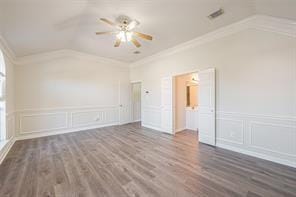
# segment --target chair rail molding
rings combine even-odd
[[[290,166],[296,167],[296,117],[290,116],[263,115],[257,114],[247,114],[232,112],[218,111],[216,119],[217,123],[217,146],[223,148],[242,153]]]
[[[16,113],[16,122],[17,140],[24,139],[53,135],[77,131],[82,131],[84,130],[98,128],[106,126],[119,125],[119,106],[86,106],[84,107],[68,107],[54,108],[32,109],[18,110]]]

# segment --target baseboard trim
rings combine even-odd
[[[142,123],[142,127],[144,127],[155,130],[161,132],[163,132],[161,128],[149,125],[143,124]]]
[[[175,132],[176,133],[186,130],[186,128],[178,128],[180,129],[176,129]]]
[[[15,137],[10,138],[12,139],[7,140],[3,146],[0,150],[0,165],[1,165],[8,153],[12,147],[16,140]]]
[[[21,134],[16,137],[16,140],[20,140],[31,139],[36,138],[49,136],[62,134],[76,132],[88,130],[92,129],[96,129],[111,126],[115,126],[119,124],[117,122],[115,123],[100,125],[98,125],[85,127],[73,128],[65,130],[58,131],[42,132],[38,132],[26,134]]]
[[[296,162],[291,161],[287,160],[281,159],[274,157],[263,154],[258,153],[251,151],[239,148],[227,145],[219,143],[216,144],[217,147],[229,150],[243,154],[255,157],[261,159],[269,161],[276,163],[277,163],[291,167],[292,167],[296,168]]]

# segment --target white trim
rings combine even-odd
[[[176,133],[186,130],[187,128],[183,127],[185,128],[181,128],[175,129],[175,133]],[[189,130],[190,129],[188,129],[188,130]]]
[[[73,116],[75,116],[75,114],[91,112],[95,112],[104,114],[104,117],[107,110],[108,111],[117,111],[118,114],[118,111],[119,107],[114,107],[112,108],[105,108],[94,110],[96,109],[92,110],[86,110],[74,111],[70,112],[70,123],[72,124],[68,125],[73,128],[82,127],[88,126],[95,125],[99,124],[99,122],[86,123],[75,125],[73,125]],[[119,120],[115,121],[113,121],[112,124],[117,124],[117,125],[119,124]],[[106,121],[105,119],[104,121]]]
[[[36,108],[20,109],[15,111],[15,112],[22,113],[28,112],[41,111],[53,111],[70,110],[77,110],[82,109],[87,111],[87,109],[99,109],[114,108],[118,108],[118,105],[103,106],[99,106],[93,105],[94,106],[89,105],[91,106],[75,106],[63,107],[59,107],[43,108]]]
[[[77,128],[73,128],[61,131],[53,131],[38,133],[21,134],[15,138],[17,139],[15,140],[20,140],[36,138],[48,136],[64,134],[67,133],[78,132],[82,131],[81,132],[92,129],[96,129],[104,127],[113,126],[119,125],[117,124],[116,124],[112,123],[112,124],[99,125],[84,127]]]
[[[63,50],[59,50],[48,52],[35,54],[27,56],[20,57],[15,60],[15,65],[23,65],[45,61],[50,61],[50,60],[59,58],[67,56],[71,57],[75,57],[83,59],[90,61],[95,61],[97,62],[110,64],[115,66],[128,68],[128,63],[108,58],[101,57],[99,56],[81,52],[69,49],[61,49]]]
[[[289,126],[281,124],[275,124],[262,122],[256,121],[250,121],[249,126],[250,127],[249,130],[250,131],[249,135],[250,142],[249,147],[259,150],[265,151],[281,155],[285,155],[289,157],[293,157],[296,158],[296,156],[295,154],[291,154],[284,152],[272,150],[267,148],[258,146],[253,143],[253,133],[254,135],[253,126],[255,125],[259,125],[272,126],[279,127],[290,128],[295,129],[296,132],[296,127],[294,126]]]
[[[132,84],[139,83],[142,83],[142,80],[134,80],[129,82]]]
[[[163,132],[161,128],[159,127],[157,127],[145,124],[142,124],[142,127],[144,127],[154,130],[161,132]]]
[[[0,35],[0,48],[5,56],[8,57],[9,61],[13,63],[15,62],[16,57],[15,53],[9,46],[9,45],[4,38]]]
[[[248,29],[257,29],[271,32],[285,35],[287,36],[296,37],[296,25],[295,21],[281,18],[274,17],[263,15],[254,15],[235,23],[220,28],[216,30],[206,34],[198,37],[192,40],[182,43],[171,48],[167,49],[148,57],[143,58],[137,61],[130,64],[130,68],[140,66],[146,63],[151,62],[157,59],[166,57],[174,54],[197,46],[208,42],[213,41],[232,34],[237,33],[243,30]]]
[[[220,28],[216,30],[206,34],[198,37],[194,39],[180,44],[168,49],[163,50],[158,53],[151,56],[145,57],[139,60],[132,63],[126,62],[98,56],[97,55],[81,52],[70,49],[62,49],[54,51],[42,53],[35,54],[27,56],[20,57],[16,57],[15,53],[9,46],[3,37],[2,38],[0,34],[0,47],[9,58],[11,62],[17,65],[21,65],[41,61],[45,61],[65,56],[77,57],[99,62],[108,63],[115,66],[124,67],[128,67],[132,68],[154,60],[160,58],[168,56],[194,47],[207,42],[213,41],[220,38],[239,32],[243,30],[252,28],[276,33],[292,37],[296,37],[296,23],[292,20],[264,15],[254,15],[235,23]]]
[[[196,69],[190,69],[192,70],[184,71],[186,72],[182,71],[173,73],[171,76],[175,78],[183,75],[187,75],[197,73],[201,71]],[[208,67],[210,68],[206,68],[204,69],[209,69],[213,67]]]
[[[68,113],[66,112],[58,112],[54,113],[40,113],[25,115],[23,114],[19,115],[20,119],[19,120],[19,133],[22,134],[27,134],[41,132],[49,132],[55,130],[67,129],[69,125],[68,124]],[[53,115],[58,115],[56,114],[61,114],[65,115],[66,120],[65,125],[65,126],[53,128],[47,129],[34,130],[29,132],[24,132],[23,129],[23,118],[28,117],[48,116]]]
[[[265,154],[262,154],[257,152],[251,151],[244,149],[228,145],[217,142],[216,145],[218,147],[229,150],[239,153],[245,154],[251,156],[265,160],[266,160],[277,163],[289,166],[296,168],[296,162],[291,161],[282,159],[280,159],[277,157],[269,156]]]
[[[216,115],[222,115],[237,116],[241,116],[249,118],[266,118],[276,120],[292,121],[296,121],[296,117],[294,116],[284,116],[268,114],[252,114],[236,112],[230,112],[220,111],[216,111]]]
[[[187,42],[182,43],[171,48],[163,50],[158,53],[151,56],[145,57],[135,62],[131,63],[98,56],[97,55],[81,52],[70,49],[62,49],[54,51],[42,53],[35,54],[27,56],[20,57],[16,57],[15,53],[9,46],[3,37],[0,36],[0,47],[13,63],[17,65],[21,65],[41,61],[45,61],[65,56],[78,57],[83,58],[89,60],[112,64],[113,65],[121,67],[135,67],[140,65],[154,60],[160,58],[174,54],[194,47],[201,44],[221,38],[241,31],[245,29],[249,29],[251,28],[282,34],[287,36],[296,37],[296,25],[295,21],[287,19],[277,17],[273,17],[264,15],[254,15],[235,23],[225,26],[207,34],[198,37],[194,39]]]
[[[3,142],[0,142],[1,145],[2,143],[5,145],[0,146],[0,166],[1,164],[12,147],[15,142],[16,141],[14,137],[12,137],[12,138]]]
[[[131,123],[141,122],[141,119],[136,119],[138,120],[133,120],[129,123]]]
[[[20,134],[40,133],[57,131],[72,129],[77,128],[77,129],[85,127],[93,126],[97,126],[109,124],[114,124],[119,125],[118,121],[119,113],[118,111],[119,107],[117,106],[89,106],[85,107],[73,107],[61,108],[33,109],[29,109],[16,111],[17,119],[17,134],[22,135]],[[57,122],[57,126],[54,128],[41,128],[37,130],[31,131],[24,131],[23,122],[25,117],[40,117],[42,116],[46,118],[46,116],[51,116],[54,115],[63,115],[59,120],[63,120],[63,122]],[[100,121],[94,120],[92,123],[91,121],[82,123],[74,124],[73,118],[75,114],[86,113],[92,113],[94,112],[100,113],[95,117],[96,119],[99,114],[100,116]],[[128,123],[130,122],[125,122]]]
[[[230,143],[236,144],[239,145],[244,145],[245,139],[245,125],[243,120],[239,120],[228,118],[220,118],[216,117],[216,140],[223,141]],[[218,123],[219,119],[221,121],[229,121],[236,122],[240,124],[241,128],[242,139],[240,141],[236,141],[228,139],[222,137],[218,137],[217,132],[219,124]]]

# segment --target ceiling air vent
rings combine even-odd
[[[207,17],[212,20],[222,15],[223,13],[224,15],[224,11],[221,7],[220,9],[214,12]]]

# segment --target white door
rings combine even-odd
[[[168,133],[173,134],[173,77],[163,77],[161,81],[161,127],[162,131]]]
[[[199,72],[198,71],[199,81],[199,105],[198,109],[199,115],[198,113],[199,121],[198,119],[199,127],[199,141],[203,143],[215,146],[216,140],[216,135],[215,116],[216,112],[215,107],[215,69],[209,69]]]
[[[132,121],[134,122],[141,121],[141,83],[132,83]]]
[[[131,122],[131,86],[129,81],[125,81],[121,80],[123,81],[119,81],[119,124],[126,124]]]

